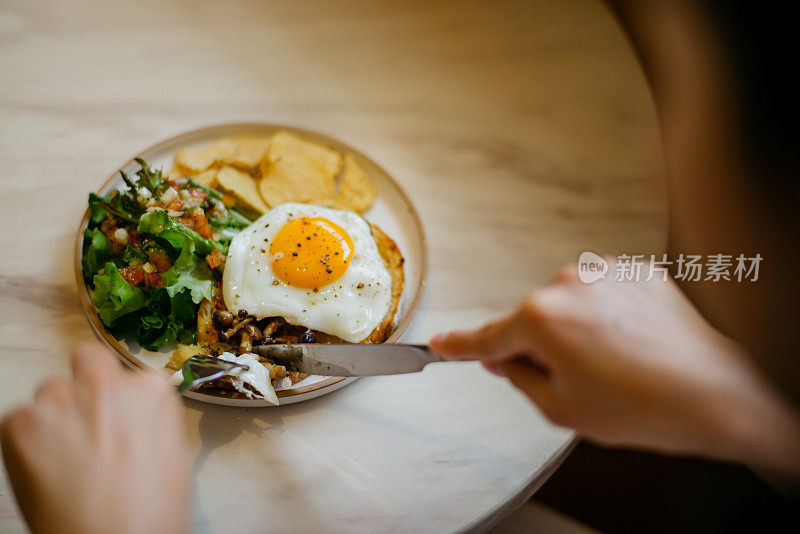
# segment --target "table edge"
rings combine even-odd
[[[563,462],[579,441],[578,435],[573,431],[569,439],[563,444],[558,449],[534,474],[516,490],[510,493],[509,497],[503,500],[486,512],[472,519],[465,525],[456,530],[457,533],[481,533],[486,532],[496,525],[505,517],[517,509],[535,494],[544,484]]]

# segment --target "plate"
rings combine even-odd
[[[376,163],[356,149],[338,140],[315,132],[282,125],[262,123],[229,123],[194,130],[166,139],[137,154],[114,171],[96,192],[103,195],[114,189],[121,189],[125,186],[119,175],[119,168],[132,175],[139,168],[133,158],[143,158],[154,168],[170,169],[175,151],[185,148],[195,148],[210,144],[220,138],[237,135],[268,135],[283,129],[322,143],[341,151],[349,151],[356,155],[376,186],[377,196],[375,202],[364,215],[366,219],[382,228],[397,244],[405,259],[405,283],[395,321],[395,328],[386,343],[396,342],[408,327],[419,305],[425,286],[427,266],[427,252],[425,235],[417,212],[407,195],[394,179]],[[141,348],[134,340],[117,339],[107,331],[92,304],[83,278],[81,264],[84,231],[88,223],[89,213],[88,208],[78,228],[75,251],[75,272],[81,304],[96,335],[128,365],[138,369],[152,368],[162,372],[172,372],[164,367],[173,350],[167,347],[156,353]],[[309,376],[289,389],[277,392],[281,405],[307,400],[329,393],[352,382],[355,378]],[[216,404],[245,407],[274,406],[265,400],[251,399],[239,399],[190,391],[185,396],[201,401]]]

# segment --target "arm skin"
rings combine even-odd
[[[769,5],[751,7],[760,21],[735,33],[725,29],[724,16],[706,11],[702,5],[714,3],[682,0],[609,0],[609,5],[629,37],[650,84],[659,118],[665,160],[669,209],[669,254],[760,254],[764,259],[757,284],[732,281],[687,283],[681,287],[706,318],[719,329],[743,343],[755,363],[796,407],[800,409],[800,358],[796,341],[797,321],[800,316],[800,284],[796,283],[800,254],[795,237],[800,234],[800,212],[798,208],[797,167],[792,164],[774,169],[774,155],[763,146],[755,146],[757,131],[746,112],[769,114],[746,96],[739,73],[747,73],[734,41],[759,42],[759,54],[770,54],[755,61],[779,63],[794,52],[781,44],[792,37],[765,34],[763,19],[784,17],[779,8]],[[760,100],[784,97],[776,87],[788,86],[780,75],[761,81]],[[776,130],[796,139],[794,127],[776,124]],[[786,108],[794,108],[794,102],[787,102]],[[741,9],[733,3],[727,9]],[[782,69],[787,77],[792,69]]]
[[[78,348],[73,357],[74,379],[56,378],[40,386],[33,402],[8,413],[0,423],[0,443],[12,485],[23,516],[34,533],[89,534],[117,533],[130,534],[150,532],[179,533],[188,532],[190,497],[190,472],[179,396],[164,378],[154,373],[127,373],[109,351],[97,343]]]
[[[647,448],[669,453],[694,454],[744,463],[794,486],[800,481],[800,374],[796,344],[796,323],[800,313],[800,284],[795,283],[800,250],[795,244],[799,217],[793,202],[769,196],[756,159],[746,157],[741,106],[730,69],[732,59],[719,30],[697,3],[682,0],[642,1],[617,0],[608,3],[630,38],[652,88],[661,129],[667,173],[670,254],[761,254],[764,260],[758,282],[692,282],[682,288],[692,300],[691,304],[672,281],[643,284],[603,281],[589,286],[576,282],[569,268],[551,285],[532,293],[508,316],[479,330],[434,337],[430,345],[446,358],[477,357],[489,368],[505,375],[557,423],[572,427],[586,437],[603,443]]]

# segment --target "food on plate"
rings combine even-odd
[[[197,182],[207,186],[211,188],[216,188],[218,184],[217,176],[219,172],[215,169],[209,169],[193,176],[192,178]],[[185,176],[187,175],[179,172],[179,176]]]
[[[276,386],[285,389],[291,386],[291,381],[285,377],[277,381],[272,379],[269,369],[259,361],[258,355],[250,354],[237,355],[227,352],[217,355],[220,360],[246,365],[248,369],[236,368],[222,378],[215,380],[217,387],[224,385],[230,390],[236,391],[248,398],[258,398],[266,400],[276,405],[279,403],[274,382],[278,382]],[[176,386],[183,381],[183,372],[179,370],[172,375],[171,380]]]
[[[169,177],[191,176],[194,180],[209,187],[220,187],[226,194],[225,202],[230,206],[240,202],[244,211],[253,210],[252,214],[264,213],[267,209],[281,204],[294,202],[315,204],[362,214],[367,211],[376,198],[375,186],[356,155],[349,152],[341,152],[320,143],[286,131],[279,131],[271,136],[242,136],[226,138],[204,147],[179,150],[175,155],[173,168],[164,173]]]
[[[286,221],[276,233],[276,238],[284,229],[291,237],[287,239],[291,259],[297,260],[295,272],[280,271],[280,276],[290,279],[296,286],[291,286],[277,275],[274,265],[284,258],[272,253],[268,244],[256,235],[267,224],[266,215],[239,234],[229,250],[221,289],[215,293],[214,299],[202,302],[198,315],[198,343],[214,352],[229,351],[241,354],[250,353],[254,344],[285,343],[338,343],[349,341],[364,343],[380,343],[387,339],[392,330],[404,284],[404,258],[394,242],[376,226],[369,224],[371,236],[366,245],[364,255],[376,253],[382,266],[363,264],[360,270],[362,281],[352,278],[348,290],[344,285],[348,275],[328,268],[320,261],[322,268],[312,272],[301,272],[307,264],[303,259],[324,260],[328,253],[318,247],[332,241],[317,241],[317,247],[306,246],[310,254],[305,257],[291,255],[304,247],[296,247],[299,237],[301,245],[314,241],[313,229],[309,235],[302,215],[310,213],[336,218],[344,214],[308,205],[288,205],[277,208],[276,220]],[[372,302],[365,307],[371,311],[368,328],[359,329],[363,310],[357,310],[350,319],[330,328],[309,322],[299,305],[307,304],[306,310],[315,309],[318,304],[327,305],[326,297],[335,304],[327,309],[338,321],[343,312],[336,304],[350,298],[355,302],[374,293],[364,290],[384,284],[388,274],[388,302],[377,306]],[[250,311],[231,304],[225,294],[226,286],[240,305],[251,305],[241,301],[242,293],[237,297],[235,288],[248,288],[254,297]],[[177,371],[194,352],[190,350],[180,354],[176,352],[167,366]],[[247,282],[236,282],[247,278],[236,264],[250,264],[253,277]],[[274,379],[287,372],[281,365],[271,370]],[[351,238],[354,258],[363,241]],[[289,372],[288,376],[294,384],[306,375]],[[322,306],[315,320],[327,320]],[[265,302],[270,305],[259,312],[252,312]],[[261,302],[259,298],[263,287],[279,292],[265,291]],[[200,386],[200,390],[216,388],[213,384]],[[287,218],[278,217],[280,213],[293,214]],[[337,336],[332,329],[345,330]],[[356,327],[351,332],[346,329],[348,325]],[[338,233],[345,240],[341,226]],[[329,280],[336,274],[340,275],[336,280]],[[331,249],[335,258],[338,250]],[[301,235],[290,235],[296,231]]]
[[[269,209],[260,196],[257,188],[250,175],[233,167],[223,167],[216,173],[216,182],[221,190],[230,194],[249,208],[263,214]]]
[[[292,202],[317,203],[333,199],[336,193],[336,178],[342,168],[342,154],[320,144],[305,140],[286,132],[279,132],[274,136],[267,155],[260,165],[261,177],[259,184],[259,191],[266,202],[271,206]]]
[[[353,154],[347,153],[344,158],[344,164],[337,194],[334,200],[336,205],[361,213],[367,210],[372,204],[376,196],[376,192],[375,187],[368,175],[358,162]]]
[[[271,143],[272,138],[264,136],[239,136],[221,140],[205,148],[179,150],[176,154],[175,159],[176,168],[182,173],[198,173],[210,168],[216,164],[220,166],[226,165],[240,168],[244,170],[254,170],[264,158]]]
[[[240,168],[249,171],[254,171],[265,157],[272,141],[272,137],[260,136],[239,136],[236,137],[224,139],[217,144],[218,156],[217,161],[221,164]]]
[[[275,393],[305,378],[251,352],[254,344],[281,343],[382,343],[392,331],[404,282],[403,257],[395,243],[382,231],[359,216],[375,201],[376,189],[357,156],[282,130],[271,136],[243,136],[227,138],[203,147],[177,151],[172,170],[162,174],[141,160],[135,180],[121,172],[126,188],[105,196],[89,195],[90,216],[83,247],[83,270],[92,301],[102,321],[114,335],[134,338],[146,349],[155,350],[175,342],[179,343],[166,366],[180,375],[183,363],[193,355],[214,354],[232,361],[249,362],[251,369],[204,384],[197,389],[231,397],[261,398],[277,403]]]
[[[90,219],[84,234],[82,265],[84,277],[90,289],[91,299],[103,323],[116,335],[135,338],[145,349],[154,350],[176,341],[190,343],[196,339],[196,317],[201,301],[213,298],[216,281],[221,279],[225,256],[232,237],[252,222],[239,212],[222,204],[220,193],[188,178],[164,178],[160,170],[151,169],[144,160],[137,160],[141,166],[134,179],[122,173],[127,188],[104,196],[89,194]]]
[[[391,277],[381,258],[367,222],[355,213],[302,204],[283,204],[271,210],[232,239],[222,281],[224,300],[229,309],[244,309],[257,317],[281,316],[289,323],[332,334],[348,342],[361,342],[381,323],[391,301]]]

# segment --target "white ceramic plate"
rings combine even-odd
[[[230,123],[193,130],[165,140],[136,155],[119,168],[130,174],[138,170],[138,165],[133,161],[135,157],[143,158],[154,168],[171,169],[174,154],[178,149],[201,147],[228,136],[247,134],[268,135],[279,130],[287,130],[308,138],[317,140],[341,151],[350,151],[356,155],[374,182],[377,189],[377,200],[363,217],[378,226],[396,242],[405,259],[405,284],[395,321],[395,328],[386,343],[396,342],[411,322],[424,291],[427,266],[427,251],[424,233],[416,210],[402,189],[387,172],[357,150],[339,141],[317,133],[286,126],[261,123]],[[144,350],[133,340],[117,339],[106,330],[92,305],[83,279],[81,265],[84,230],[88,222],[88,208],[77,231],[75,255],[75,272],[82,306],[97,336],[118,354],[125,363],[135,368],[152,368],[171,373],[164,365],[169,359],[173,348],[166,347],[157,353]],[[277,393],[281,404],[289,404],[321,396],[352,382],[355,378],[310,376],[290,388]],[[246,407],[272,406],[268,401],[233,398],[197,392],[186,392],[187,397],[210,403]],[[124,185],[116,168],[97,192],[103,195],[113,189],[122,189]]]

